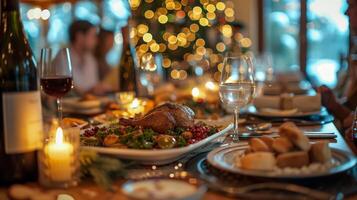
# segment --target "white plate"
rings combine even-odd
[[[340,164],[329,169],[325,171],[314,172],[306,174],[295,174],[291,175],[283,174],[278,174],[272,170],[272,172],[252,170],[248,170],[237,167],[235,163],[236,156],[244,153],[244,152],[248,147],[248,143],[239,143],[222,147],[215,149],[208,154],[207,159],[210,164],[215,167],[222,170],[237,174],[257,177],[264,178],[290,179],[295,179],[314,178],[328,176],[343,172],[348,170],[355,166],[356,162],[356,158],[351,153],[340,150],[335,148],[331,148],[332,152],[332,158],[334,162],[339,162]]]
[[[256,109],[254,106],[252,106],[248,108],[248,113],[259,117],[306,117],[314,115],[318,115],[322,114],[326,112],[326,108],[324,107],[320,108],[322,109],[318,111],[306,112],[290,112],[284,111],[278,112],[265,112],[261,110]],[[266,109],[264,110],[266,111]]]
[[[152,150],[130,149],[113,148],[105,147],[98,147],[82,146],[81,148],[95,151],[99,153],[111,155],[118,157],[118,158],[134,160],[144,164],[150,164],[161,165],[170,163],[180,159],[185,155],[207,144],[213,140],[223,135],[233,128],[233,124],[231,124],[224,129],[196,143],[189,145],[185,147],[169,149],[156,149]]]

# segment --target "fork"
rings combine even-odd
[[[342,193],[332,194],[325,192],[320,191],[297,185],[289,183],[282,183],[270,182],[254,184],[246,186],[239,187],[226,186],[223,184],[218,183],[214,177],[208,177],[204,175],[199,176],[211,189],[223,192],[231,196],[238,197],[257,199],[304,199],[309,198],[307,199],[330,200],[342,200],[344,196]],[[254,193],[254,191],[261,190],[265,189],[272,190],[277,190],[296,193],[301,195],[299,196],[296,195],[294,196],[286,194],[268,194],[270,193],[264,194]]]

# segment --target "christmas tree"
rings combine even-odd
[[[242,25],[235,21],[235,13],[232,1],[202,0],[198,1],[194,0],[130,0],[130,4],[135,25],[132,28],[130,35],[132,42],[136,47],[138,57],[147,54],[161,53],[163,56],[162,66],[171,71],[171,78],[176,79],[185,79],[190,68],[188,64],[194,63],[202,67],[202,71],[209,71],[216,76],[219,76],[218,72],[222,67],[223,53],[233,46],[232,45],[245,39],[239,31]],[[249,42],[243,40],[243,47],[250,47]]]

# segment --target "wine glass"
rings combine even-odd
[[[251,58],[244,55],[240,55],[228,54],[224,59],[223,65],[223,69],[221,75],[221,79],[219,88],[219,92],[220,98],[223,104],[227,107],[234,110],[234,129],[233,134],[229,135],[232,137],[233,142],[239,141],[238,121],[239,117],[240,108],[241,108],[249,104],[252,100],[254,96],[255,90],[254,70]]]
[[[48,95],[57,98],[57,109],[58,119],[60,123],[62,120],[62,109],[61,98],[69,92],[73,86],[73,79],[71,61],[69,50],[67,47],[59,51],[53,62],[51,58],[52,54],[52,49],[48,48],[41,49],[40,68],[40,82],[42,90]]]
[[[140,67],[141,71],[140,76],[140,83],[145,87],[147,91],[146,91],[148,96],[153,96],[154,92],[156,86],[160,84],[162,75],[161,71],[162,69],[161,67],[161,63],[162,57],[158,55],[159,54],[154,55],[150,53],[146,53],[140,57]]]

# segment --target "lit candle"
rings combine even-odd
[[[215,102],[219,101],[219,95],[218,93],[219,87],[217,83],[211,81],[207,81],[205,84],[205,86],[207,94],[207,99],[206,97],[207,102],[211,103],[215,103]]]
[[[204,100],[205,98],[205,94],[203,92],[202,93],[198,87],[194,87],[191,92],[192,96],[194,101]]]
[[[63,131],[61,127],[58,127],[56,131],[55,142],[52,142],[48,144],[45,148],[45,153],[47,154],[49,169],[49,175],[53,181],[60,181],[58,182],[71,180],[72,176],[72,161],[73,149],[73,145],[64,141],[63,140]]]
[[[128,108],[128,112],[133,116],[137,115],[135,114],[140,114],[144,112],[144,107],[141,103],[139,99],[135,98],[129,106]]]

